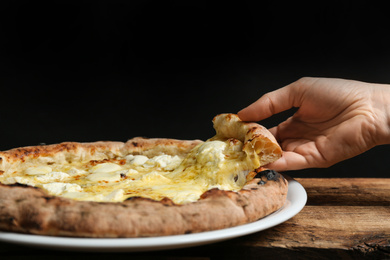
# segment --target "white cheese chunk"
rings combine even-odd
[[[82,175],[87,173],[87,171],[80,169],[75,168],[77,167],[74,167],[70,168],[67,172],[67,174],[72,176],[77,175]]]
[[[182,160],[179,156],[176,155],[172,157],[171,158],[169,162],[167,162],[167,164],[164,168],[164,170],[170,171],[175,169],[181,164]]]
[[[105,196],[104,195],[103,201],[111,201],[116,202],[123,201],[124,191],[123,189],[117,189],[119,190],[114,190],[114,191]]]
[[[127,173],[129,175],[138,175],[139,173],[137,170],[133,169],[129,169]]]
[[[66,183],[56,182],[52,182],[54,183],[42,184],[42,188],[46,190],[51,194],[55,195],[59,195],[64,192],[75,192],[80,191],[82,190],[80,186],[76,184]]]
[[[97,182],[101,181],[114,182],[118,181],[121,179],[121,175],[120,172],[96,172],[98,173],[94,173],[87,176],[86,179],[92,182]]]
[[[182,160],[177,156],[172,156],[164,154],[163,155],[159,155],[152,158],[145,162],[145,165],[151,167],[158,167],[165,170],[172,170],[176,168],[181,162]]]
[[[25,170],[25,174],[30,175],[41,175],[46,174],[52,172],[52,168],[48,166],[39,166],[35,167],[30,167]]]
[[[17,183],[24,184],[32,186],[35,186],[36,182],[34,182],[32,178],[26,177],[14,176],[16,177],[10,177],[4,180],[6,181],[2,182],[4,184],[12,184]]]
[[[126,159],[131,165],[138,166],[143,165],[145,162],[149,160],[149,158],[145,156],[141,155],[128,155],[127,157],[126,155]]]
[[[122,169],[123,168],[119,165],[114,163],[103,163],[93,166],[90,170],[90,172],[95,173],[104,173],[117,171]]]
[[[219,141],[208,141],[210,142],[205,142],[201,145],[197,151],[196,156],[197,163],[202,166],[217,166],[222,162],[225,160],[225,156],[223,152],[225,149],[227,145],[225,142]]]
[[[174,194],[170,194],[170,197],[171,195],[173,201],[177,201],[181,203],[187,202],[186,203],[190,202],[194,202],[198,200],[200,196],[204,191],[202,190],[193,189],[189,189],[187,190],[178,191]]]
[[[69,178],[70,177],[67,173],[61,172],[52,172],[47,174],[46,174],[35,177],[35,180],[39,182],[54,182],[63,181]]]

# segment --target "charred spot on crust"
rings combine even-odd
[[[132,196],[134,197],[130,197],[124,200],[125,201],[132,201],[140,198],[142,197],[136,196]]]
[[[49,201],[54,199],[57,197],[51,196],[43,196],[42,198],[46,200],[47,201]]]
[[[277,175],[278,173],[272,170],[268,170],[266,173],[266,176],[268,180],[275,180],[277,179]]]
[[[125,201],[148,201],[153,202],[160,203],[165,206],[172,206],[176,205],[172,200],[166,197],[165,197],[161,200],[156,200],[139,196],[134,196],[126,199]]]
[[[126,201],[132,201],[141,200],[150,201],[154,201],[154,202],[156,201],[152,199],[139,196],[132,196],[134,197],[130,197],[125,200]]]
[[[256,171],[257,173],[254,178],[259,179],[258,184],[260,185],[264,185],[268,182],[266,181],[278,181],[282,176],[281,174],[273,170],[261,168],[260,167],[260,171]]]
[[[113,162],[111,163],[116,163],[120,165],[122,165],[126,164],[126,160],[124,159],[111,158],[109,159],[95,160],[91,160],[88,162],[88,166],[94,166],[98,164],[106,163]]]
[[[235,193],[234,192],[225,190],[221,190],[217,188],[213,188],[203,193],[200,197],[200,199],[205,199],[209,197],[216,196],[228,196],[228,198],[231,193]]]
[[[164,197],[160,202],[165,206],[172,206],[176,205],[170,198]]]
[[[15,225],[16,221],[17,220],[13,217],[10,217],[6,219],[7,222],[12,225]]]
[[[257,173],[255,177],[256,178],[260,178],[264,177],[268,180],[271,180],[276,181],[280,178],[280,174],[277,172],[276,171],[267,169],[267,170],[262,171]]]
[[[235,138],[229,138],[227,141],[232,144],[235,145],[241,141]]]
[[[137,142],[133,141],[132,144],[134,147],[138,147],[139,144]]]
[[[247,134],[249,134],[256,131],[257,129],[257,127],[253,126],[255,127],[251,127],[247,132]],[[251,141],[255,138],[259,136],[260,135],[257,135],[253,137],[250,141]]]
[[[12,187],[16,187],[29,188],[40,189],[37,187],[31,186],[26,184],[18,183],[14,183],[12,184],[7,184],[6,186]]]

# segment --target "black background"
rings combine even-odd
[[[268,91],[281,87],[304,76],[338,77],[380,83],[390,83],[390,17],[386,3],[379,4],[374,1],[315,1],[303,3],[296,1],[238,1],[234,3],[207,1],[141,1],[6,1],[0,2],[0,151],[21,146],[68,141],[126,140],[136,136],[188,139],[206,139],[214,135],[211,120],[218,113],[237,112]],[[311,169],[288,173],[297,177],[387,177],[389,170],[387,159],[390,150],[389,146],[381,146],[355,158],[345,161],[327,169]],[[265,126],[272,127],[290,115],[291,111],[260,122]]]

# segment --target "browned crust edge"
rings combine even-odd
[[[250,154],[254,151],[259,156],[261,167],[278,159],[282,156],[282,150],[275,138],[265,127],[256,123],[240,121],[242,120],[235,114],[221,114],[214,117],[213,122],[216,133],[216,138],[235,138],[243,142],[244,145],[243,150]]]
[[[282,207],[286,199],[288,187],[288,183],[282,175],[278,174],[269,179],[265,175],[259,176],[249,182],[240,192],[224,191],[214,189],[204,193],[199,201],[182,205],[175,205],[168,199],[161,202],[140,198],[134,198],[121,203],[83,202],[48,195],[41,189],[23,185],[6,185],[0,184],[0,230],[41,235],[106,238],[111,237],[145,237],[184,234],[227,228],[251,222],[266,216]]]

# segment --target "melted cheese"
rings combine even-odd
[[[42,188],[52,195],[61,196],[77,200],[119,202],[135,196],[139,196],[156,200],[160,200],[167,197],[177,204],[181,204],[196,201],[204,192],[213,188],[236,191],[241,189],[246,184],[246,176],[248,172],[258,167],[257,163],[242,151],[242,143],[237,140],[233,142],[226,140],[210,140],[196,146],[185,158],[163,154],[150,158],[143,155],[128,155],[118,160],[103,161],[92,166],[87,162],[73,162],[66,165],[58,165],[51,163],[47,165],[39,165],[35,167],[30,167],[19,173],[13,173],[11,177],[4,173],[0,178],[0,182],[5,184],[20,183]],[[119,161],[125,161],[125,163],[115,163]]]

